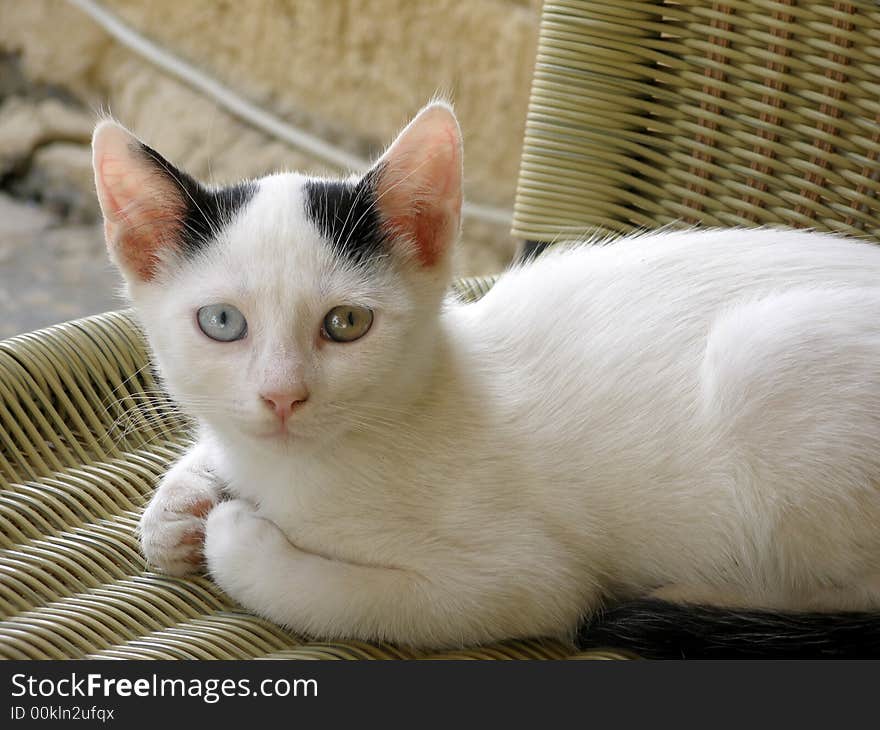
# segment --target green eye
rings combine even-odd
[[[242,339],[247,333],[247,322],[243,314],[233,305],[222,303],[203,306],[197,311],[197,320],[200,328],[205,335],[214,340],[222,342],[228,342]]]
[[[373,313],[369,308],[350,305],[340,305],[330,310],[323,319],[322,333],[326,338],[336,342],[349,342],[359,339],[369,331],[373,321]]]

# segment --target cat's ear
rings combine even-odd
[[[93,135],[93,166],[98,197],[104,220],[106,243],[111,257],[127,278],[148,281],[154,277],[158,264],[164,253],[179,245],[186,208],[186,184],[197,185],[193,180],[178,170],[116,122],[107,120],[98,124]]]
[[[376,206],[391,235],[412,246],[417,259],[422,266],[431,267],[443,260],[458,235],[462,201],[462,141],[458,122],[450,106],[441,102],[434,102],[425,107],[398,136],[373,168]]]

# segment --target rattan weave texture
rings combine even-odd
[[[429,655],[408,649],[359,643],[305,643],[294,635],[233,605],[206,576],[178,579],[147,571],[134,533],[139,514],[161,474],[187,444],[187,429],[156,387],[141,337],[129,313],[117,312],[79,320],[0,342],[0,658],[33,659],[83,658],[178,659],[265,658],[272,659],[413,658]],[[440,655],[449,658],[561,658],[570,652],[556,641],[532,640]],[[455,291],[466,300],[480,296],[491,286],[492,278],[459,281]],[[583,656],[609,659],[614,653],[594,652]]]
[[[621,232],[679,222],[720,226],[774,224],[843,232],[880,241],[880,4],[872,0],[729,0],[720,3],[697,0],[547,0],[544,5],[513,224],[514,235],[535,242],[578,237],[597,228]]]

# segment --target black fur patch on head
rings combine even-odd
[[[361,264],[383,254],[387,235],[383,228],[381,218],[376,206],[375,179],[376,171],[372,170],[358,182],[310,180],[304,185],[306,213],[324,237],[331,241],[338,254],[347,258],[354,264]]]
[[[581,649],[598,648],[625,649],[643,658],[656,659],[692,658],[711,659],[755,658],[799,659],[809,658],[880,658],[880,615],[867,613],[786,613],[752,610],[737,610],[695,605],[674,604],[652,599],[643,599],[619,605],[595,615],[580,626],[576,642]]]
[[[251,200],[256,191],[256,185],[249,181],[215,189],[208,188],[186,173],[176,168],[156,151],[141,143],[141,150],[154,164],[158,170],[172,180],[180,192],[184,208],[180,238],[180,244],[184,254],[192,256],[196,254],[211,242],[218,231],[228,224],[239,210]]]

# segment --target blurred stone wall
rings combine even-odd
[[[139,31],[279,116],[361,156],[374,156],[427,100],[438,92],[453,97],[465,138],[466,194],[469,200],[511,208],[537,38],[539,0],[260,0],[247,1],[103,0],[103,5]],[[214,102],[161,72],[114,41],[93,20],[63,0],[0,0],[0,189],[42,201],[82,226],[94,220],[95,208],[88,165],[88,135],[98,110],[107,110],[162,153],[200,178],[219,182],[285,168],[330,173],[330,168],[285,144],[269,138],[219,109]],[[457,268],[464,274],[496,271],[507,262],[516,247],[504,225],[467,220]]]

